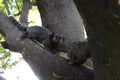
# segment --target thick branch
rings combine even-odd
[[[22,40],[20,37],[22,34],[22,32],[15,28],[15,26],[10,23],[7,16],[6,16],[2,13],[0,11],[0,24],[1,22],[0,29],[3,30],[6,34],[6,38],[10,47],[10,50],[14,51],[21,52],[24,57],[28,63],[29,63],[36,74],[40,79],[41,76],[43,80],[57,80],[55,79],[60,80],[74,80],[74,78],[76,78],[75,80],[94,80],[93,71],[81,66],[75,66],[69,65],[67,61],[63,58],[60,57],[56,55],[51,54],[51,53],[46,50],[41,48],[39,45],[39,44],[36,43],[27,38],[27,39]],[[9,25],[4,24],[4,20],[6,20],[6,23]],[[64,72],[64,76],[63,74]]]
[[[20,18],[20,22],[23,24],[28,25],[28,16],[30,5],[30,0],[23,0],[23,7],[21,11]]]

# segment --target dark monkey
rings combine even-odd
[[[85,63],[85,61],[89,58],[90,58],[91,55],[88,47],[88,42],[86,41],[80,41],[82,42],[78,41],[74,41],[76,42],[71,43],[68,48],[69,48],[68,51],[68,56],[70,59],[69,60],[69,64],[78,64],[83,65],[81,64]]]
[[[62,48],[60,47],[63,47],[64,39],[63,35],[62,35],[58,33],[54,33],[50,35],[49,38],[43,41],[42,43],[42,45],[43,43],[46,48],[47,49],[51,51],[52,49],[52,52],[61,51],[62,51]]]
[[[62,45],[64,40],[64,39],[63,35],[56,33],[52,33],[51,31],[44,27],[36,26],[32,26],[28,27],[23,25],[16,20],[13,16],[9,16],[9,18],[16,27],[17,25],[17,28],[24,32],[25,35],[23,36],[28,37],[39,42],[40,43],[42,43],[46,49],[50,50],[50,51],[58,49],[58,47]]]
[[[19,29],[24,32],[25,35],[23,35],[32,39],[34,39],[41,43],[41,42],[49,37],[52,33],[51,31],[44,27],[36,26],[32,26],[28,27],[24,25],[23,25],[19,22],[12,16],[9,16],[9,18],[14,25]]]

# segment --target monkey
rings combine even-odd
[[[49,37],[52,33],[51,31],[46,28],[42,26],[36,26],[38,25],[28,27],[24,25],[23,25],[19,22],[12,16],[9,16],[10,21],[19,29],[22,31],[23,31],[24,35],[21,37],[28,37],[32,39],[34,39],[41,43],[41,42]]]
[[[90,58],[90,55],[91,57],[90,51],[88,47],[88,42],[86,41],[76,41],[72,43],[68,46],[68,54],[69,60],[69,64],[76,64],[81,65],[85,63],[88,58]]]
[[[53,33],[53,34],[49,36],[50,37],[42,42],[42,43],[46,48],[47,49],[53,52],[54,53],[57,51],[62,51],[63,49],[61,48],[65,45],[63,44],[64,42],[64,38],[62,34],[57,33]]]
[[[50,38],[48,37],[52,35],[52,32],[46,28],[45,27],[35,26],[30,26],[32,27],[28,27],[24,33],[26,34],[24,35],[28,35],[26,36],[32,39],[34,39],[41,43],[46,39]]]
[[[50,30],[42,26],[43,27],[37,26],[32,26],[28,27],[23,25],[19,22],[12,16],[9,16],[10,21],[16,26],[17,26],[17,28],[21,30],[22,32],[23,30],[24,36],[25,37],[27,37],[37,41],[42,44],[44,44],[42,45],[46,48],[45,49],[52,51],[52,52],[60,50],[59,48],[64,42],[64,36],[62,34],[56,33],[51,32]]]

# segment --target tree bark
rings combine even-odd
[[[120,33],[120,5],[118,0],[74,0],[75,3],[79,11],[79,12],[82,16],[86,25],[86,27],[88,38],[90,45],[94,67],[95,73],[95,80],[119,80],[120,78],[120,64],[117,62],[120,61],[119,55],[120,57],[120,47],[119,43],[120,39],[119,35]]]
[[[46,80],[94,80],[94,72],[91,70],[85,67],[81,66],[75,66],[69,65],[67,61],[63,58],[59,56],[53,54],[49,52],[45,49],[41,48],[41,46],[38,46],[40,45],[34,42],[28,38],[24,39],[21,39],[21,35],[23,34],[20,30],[15,27],[8,18],[9,17],[5,16],[1,11],[0,13],[0,30],[1,30],[5,33],[7,42],[8,42],[10,49],[11,50],[15,52],[21,52],[21,53],[32,69],[39,79]]]

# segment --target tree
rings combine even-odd
[[[80,41],[84,40],[84,36],[82,20],[79,14],[80,13],[81,14],[85,24],[89,42],[92,54],[93,64],[94,62],[95,75],[95,79],[98,80],[119,80],[120,71],[119,70],[120,64],[118,64],[119,58],[119,48],[120,48],[119,44],[120,38],[119,39],[120,25],[119,21],[120,17],[119,11],[120,6],[119,5],[118,0],[91,0],[93,1],[85,0],[74,0],[74,2],[71,0],[58,0],[60,1],[52,0],[53,1],[47,0],[35,0],[37,1],[37,5],[42,17],[43,25],[48,27],[51,31],[63,33],[64,36],[65,34],[66,40],[65,44],[67,45],[73,41],[80,40]],[[66,60],[65,59],[60,57],[61,56],[54,55],[38,46],[40,46],[29,39],[25,39],[25,40],[20,39],[20,35],[22,35],[21,31],[14,29],[16,28],[13,24],[9,22],[8,18],[1,12],[0,15],[0,30],[6,34],[6,40],[7,40],[10,47],[10,50],[19,52],[23,55],[25,59],[29,64],[35,73],[40,79],[41,76],[43,80],[94,80],[94,78],[93,71],[86,68],[82,66],[74,66],[67,64]],[[77,5],[77,10],[76,8]]]
[[[34,42],[29,39],[21,39],[20,37],[22,34],[22,32],[15,27],[9,20],[8,17],[1,12],[0,13],[0,30],[5,34],[3,34],[6,38],[6,40],[8,43],[11,51],[17,52],[21,52],[24,58],[31,67],[36,75],[37,75],[39,79],[41,78],[44,80],[80,80],[78,79],[85,80],[94,80],[94,78],[93,71],[85,67],[81,66],[73,66],[68,64],[65,59],[59,56],[55,55],[54,55],[40,47],[39,46],[38,44]],[[45,26],[50,26],[48,27],[51,31],[63,33],[64,36],[65,34],[66,40],[65,44],[67,45],[73,41],[80,40],[80,41],[84,40],[84,34],[82,21],[78,12],[73,2],[71,1],[66,1],[62,0],[60,1],[52,0],[54,1],[45,0],[47,1],[37,0],[38,9],[42,12],[41,13],[44,27]],[[72,38],[71,36],[72,34]]]
[[[84,23],[86,24],[86,31],[87,29],[88,39],[89,41],[92,54],[93,63],[94,63],[95,76],[95,80],[118,80],[120,79],[119,74],[120,76],[120,68],[119,70],[120,64],[118,64],[120,53],[120,47],[119,43],[120,39],[119,35],[120,33],[120,0],[74,0],[75,3],[78,9],[80,14],[81,14],[84,19]]]

